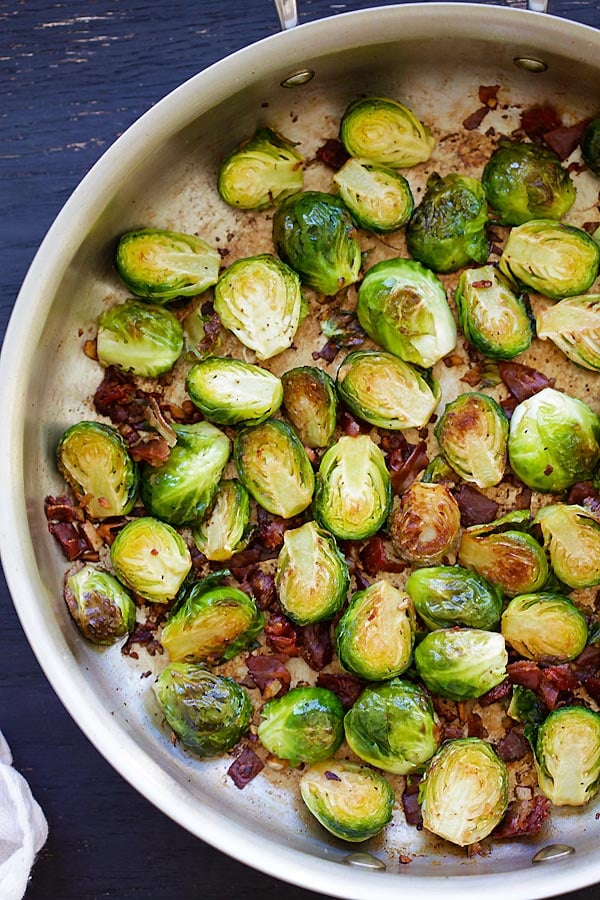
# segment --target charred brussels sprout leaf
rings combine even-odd
[[[208,419],[218,424],[233,426],[245,422],[260,423],[275,413],[281,404],[283,396],[283,391],[280,379],[269,371],[258,366],[235,359],[212,356],[192,366],[187,377],[186,384],[187,390],[193,402]]]
[[[516,721],[520,723],[535,729],[544,720],[544,713],[541,701],[533,691],[521,685],[514,685],[512,689],[512,695],[507,714]]]
[[[565,706],[551,712],[539,728],[534,755],[535,766],[541,791],[556,806],[582,806],[596,795],[600,787],[600,714],[582,706]]]
[[[477,392],[468,392],[461,395],[447,405],[435,428],[435,435],[445,458],[450,465],[465,481],[473,483],[482,488],[494,486],[502,480],[506,463],[508,421],[501,407],[490,396]]]
[[[249,495],[245,487],[235,479],[221,481],[208,514],[202,521],[193,526],[192,531],[196,546],[209,560],[222,561],[229,559],[236,552],[244,548],[251,534],[250,517],[250,504]]]
[[[459,566],[436,566],[418,569],[412,572],[407,581],[406,588],[413,600],[418,614],[428,628],[434,630],[458,625],[487,630],[494,628],[501,619],[503,605],[501,591],[479,576]]]
[[[487,526],[474,526],[463,531],[459,548],[458,558],[461,565],[474,570],[510,597],[520,594],[538,591],[546,584],[549,572],[545,552],[538,542],[530,535],[522,531],[512,529],[493,531],[495,522]]]
[[[413,211],[413,198],[409,184],[403,176],[392,169],[371,164],[351,158],[344,165],[333,177],[334,184],[356,224],[368,230],[378,233],[386,233],[394,231],[407,223]]]
[[[488,357],[495,359],[510,359],[523,352],[530,346],[532,339],[532,329],[530,319],[522,297],[515,295],[508,281],[493,266],[485,266],[480,268],[467,270],[461,273],[455,295],[460,327],[468,341]]]
[[[177,318],[165,307],[132,301],[114,306],[101,314],[98,320],[97,347],[98,360],[104,366],[115,366],[120,370],[144,377],[156,377],[171,370],[183,350],[183,330]]]
[[[302,156],[291,142],[268,127],[264,127],[257,130],[253,137],[242,142],[224,161],[219,170],[217,186],[222,199],[231,206],[243,209],[263,209],[282,200],[292,194],[302,190],[303,182]]]
[[[430,565],[438,563],[456,548],[460,533],[460,510],[454,497],[444,484],[414,482],[402,496],[398,508],[392,513],[389,523],[390,535],[394,549],[399,556],[417,565]]]
[[[191,568],[192,563],[189,551],[182,537],[169,525],[151,517],[142,517],[131,521],[119,532],[110,549],[111,562],[120,581],[141,597],[151,602],[164,603],[175,597]]]
[[[586,588],[600,584],[600,519],[585,507],[577,505],[556,504],[540,508],[534,520],[541,527],[545,546],[549,553],[553,571],[559,579],[571,588]]]
[[[600,176],[600,118],[596,118],[587,125],[581,141],[581,151],[582,157],[587,166],[596,174]]]
[[[477,699],[505,679],[508,657],[503,636],[497,633],[473,628],[453,628],[430,632],[415,648],[415,663],[420,676],[426,685],[432,692],[453,700]]]
[[[428,126],[419,121],[411,110],[396,100],[377,97],[369,97],[352,102],[343,115],[340,125],[340,139],[350,156],[375,164],[398,168],[410,167],[428,160],[435,146],[435,140]]]
[[[576,658],[586,646],[588,634],[586,618],[567,597],[557,593],[543,592],[516,596],[510,601],[502,617],[502,633],[506,641],[518,653],[525,658],[540,661],[565,662]]]
[[[343,727],[344,711],[341,703],[335,694],[325,688],[315,687],[296,687],[283,696],[270,701],[263,706],[262,713],[263,719],[258,728],[258,737],[265,748],[279,758],[288,760],[293,767],[304,763],[312,764],[331,757],[343,742]]]
[[[581,367],[595,371],[600,371],[600,294],[589,294],[582,296],[567,298],[547,308],[538,314],[536,321],[537,336],[542,339],[549,339],[572,361]]]
[[[322,448],[328,446],[335,432],[337,417],[338,400],[334,382],[327,373],[317,367],[305,366],[292,369],[282,375],[283,394],[283,405],[287,416],[304,444],[311,448]]]
[[[134,629],[136,618],[135,605],[131,597],[116,578],[108,572],[87,564],[82,568],[65,577],[64,598],[72,618],[85,638],[98,645],[110,645],[126,635]]]

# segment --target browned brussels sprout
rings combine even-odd
[[[390,517],[389,526],[393,548],[399,556],[417,565],[432,565],[440,562],[445,557],[456,549],[460,533],[460,510],[454,497],[445,485],[436,483],[414,482],[402,496],[400,504]]]
[[[108,572],[90,565],[86,565],[81,568],[65,575],[64,598],[72,618],[85,638],[98,645],[109,645],[130,633],[135,626],[136,616],[135,605],[131,597],[118,580]]]
[[[334,383],[330,376],[318,367],[302,366],[290,370],[282,375],[283,395],[283,406],[287,416],[304,444],[311,448],[323,448],[328,446],[336,429],[338,401]]]
[[[489,396],[479,392],[468,392],[460,395],[447,405],[435,428],[435,435],[446,460],[459,476],[481,488],[491,487],[499,483],[503,478],[506,462],[508,430],[508,419],[499,404]]]

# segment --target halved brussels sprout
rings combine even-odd
[[[388,682],[366,688],[345,716],[344,725],[346,740],[353,752],[371,765],[389,772],[402,775],[417,771],[432,757],[440,742],[440,732],[439,723],[430,698],[420,687],[395,677]]]
[[[341,119],[339,136],[349,155],[372,163],[397,168],[411,167],[428,160],[435,146],[435,140],[428,126],[421,122],[408,107],[393,99],[377,97],[369,97],[351,102]]]
[[[436,272],[446,273],[455,271],[472,262],[483,264],[487,261],[489,250],[486,228],[488,217],[485,195],[481,183],[473,178],[455,173],[449,174],[442,178],[434,172],[427,181],[427,190],[406,228],[407,248],[412,257]]]
[[[600,248],[584,230],[548,219],[534,219],[511,230],[499,262],[500,270],[509,278],[555,300],[584,293],[595,282],[600,265]]]
[[[284,542],[278,558],[276,580],[280,603],[287,616],[299,625],[304,625],[333,617],[344,605],[350,581],[348,567],[333,538],[311,521],[296,529],[287,530],[284,535]]]
[[[406,583],[406,588],[413,600],[418,614],[428,628],[432,630],[456,626],[464,626],[486,630],[494,628],[500,620],[503,607],[502,592],[481,577],[459,566],[436,566],[413,570]]]
[[[540,590],[547,581],[549,572],[547,559],[544,550],[532,536],[523,531],[510,529],[504,530],[503,519],[483,526],[473,526],[463,531],[458,553],[458,560],[462,566],[474,570],[510,597]]]
[[[273,218],[273,240],[278,255],[298,273],[303,283],[326,295],[334,295],[343,288],[357,281],[361,264],[361,253],[354,225],[342,200],[334,195],[317,191],[306,191],[290,197],[279,206]]]
[[[582,158],[591,171],[600,176],[600,118],[596,118],[589,122],[585,129],[580,145]]]
[[[548,550],[553,571],[558,578],[571,588],[587,588],[600,584],[600,519],[588,509],[579,505],[555,504],[539,509],[534,521],[541,527],[545,546]]]
[[[518,404],[512,415],[508,440],[509,461],[513,471],[529,488],[549,492],[558,492],[568,488],[577,482],[591,478],[600,458],[600,419],[585,402],[551,388],[546,388]]]
[[[349,436],[344,435],[327,450],[321,461],[317,478],[313,508],[315,517],[322,526],[340,539],[359,540],[374,535],[383,525],[387,517],[392,498],[390,477],[382,451],[367,435]]]
[[[169,525],[151,517],[142,517],[130,521],[117,535],[110,549],[110,558],[117,577],[127,587],[150,602],[165,603],[175,597],[192,566],[191,557],[187,545],[179,533]]]
[[[64,588],[64,598],[72,618],[85,638],[98,645],[109,645],[130,633],[135,626],[136,616],[135,604],[120,582],[108,572],[90,565],[84,565],[80,570],[66,574]]]
[[[571,361],[584,368],[600,372],[600,294],[590,294],[582,296],[567,298],[540,312],[536,319],[536,328],[537,336],[542,339],[550,339]]]
[[[395,798],[393,788],[381,774],[367,767],[343,760],[332,759],[312,765],[303,775],[300,781],[301,796],[308,809],[324,828],[340,839],[352,842],[360,842],[376,835],[391,821]]]
[[[165,307],[134,301],[128,301],[123,304],[114,306],[99,315],[96,346],[98,359],[103,366],[115,366],[120,370],[144,377],[156,377],[171,370],[183,350],[183,329],[178,319]]]
[[[558,593],[542,592],[520,595],[511,600],[502,616],[501,629],[505,639],[515,651],[525,658],[540,661],[566,662],[577,657],[586,646],[588,634],[587,623],[585,617],[569,598]]]
[[[243,422],[261,423],[275,413],[281,404],[283,397],[283,388],[279,378],[264,368],[232,358],[211,356],[191,367],[186,380],[186,387],[192,401],[208,419],[218,424],[233,426]]]
[[[509,282],[500,274],[494,266],[489,265],[475,269],[468,269],[461,273],[455,294],[459,323],[467,340],[485,355],[494,359],[511,359],[528,348],[532,340],[532,327],[523,298],[514,293]]]
[[[508,656],[503,635],[485,630],[473,628],[449,628],[428,633],[415,649],[414,660],[420,676],[427,687],[434,693],[453,700],[477,699],[505,679]]]
[[[68,428],[60,438],[57,448],[57,464],[61,473],[72,489],[78,501],[83,503],[87,512],[92,518],[103,519],[108,517],[126,515],[132,508],[136,500],[138,483],[138,471],[136,465],[129,455],[126,443],[115,428],[93,421],[82,421]]]
[[[249,495],[245,487],[236,479],[221,480],[208,514],[202,521],[192,526],[193,537],[197,548],[210,560],[223,561],[231,558],[234,553],[244,548],[251,534],[250,517],[250,504]]]
[[[315,484],[314,473],[304,447],[292,428],[279,420],[269,419],[261,424],[246,427],[237,434],[234,443],[234,458],[239,478],[255,500],[267,511],[285,518],[294,516],[306,509],[311,502]]]
[[[419,798],[424,827],[429,831],[459,846],[466,846],[479,842],[489,835],[505,816],[509,799],[509,783],[507,767],[487,742],[475,737],[449,741],[443,745],[431,761],[419,788]]]
[[[283,395],[283,405],[287,416],[304,444],[311,448],[322,448],[328,446],[335,431],[337,419],[338,400],[334,382],[326,372],[316,367],[304,366],[289,370],[282,375]]]
[[[488,202],[498,215],[499,222],[504,225],[519,225],[532,219],[543,218],[560,221],[572,206],[576,195],[575,187],[567,170],[563,168],[557,155],[551,150],[532,143],[502,142],[492,155],[483,170],[482,183]]]
[[[409,219],[412,213],[414,201],[408,181],[399,173],[391,169],[350,158],[333,177],[333,182],[356,224],[368,230],[378,233],[389,233],[402,227]]]
[[[381,580],[354,594],[348,607],[336,626],[335,633],[335,644],[340,662],[345,669],[368,681],[382,681],[401,674],[410,666],[415,636],[415,613],[413,603],[409,595],[395,587],[388,580]]]
[[[200,294],[217,281],[221,259],[218,251],[197,236],[160,229],[144,229],[122,235],[117,248],[116,266],[119,276],[135,296],[152,300],[158,303],[165,303],[179,296],[189,297]]]
[[[253,712],[252,703],[246,690],[232,679],[213,674],[203,666],[193,663],[175,662],[166,667],[153,685],[153,690],[160,707],[169,725],[185,746],[201,757],[213,757],[225,752],[233,747],[248,730]]]
[[[552,711],[540,726],[537,736],[534,759],[540,790],[556,806],[580,806],[585,804],[597,794],[600,787],[600,714],[582,706],[565,706]]]
[[[239,259],[224,271],[216,285],[214,295],[214,307],[223,325],[232,332],[242,344],[254,351],[259,360],[266,360],[286,350],[292,343],[302,315],[303,302],[298,275],[284,263],[269,254],[265,254]]]
[[[140,491],[145,507],[150,514],[174,525],[180,525],[193,522],[204,517],[216,493],[222,473],[230,455],[230,441],[224,433],[208,422],[171,426],[177,437],[177,443],[171,449],[168,460],[160,466],[143,465],[141,476]]]
[[[396,258],[382,261],[369,269],[362,281],[358,292],[357,315],[361,326],[371,338],[387,350],[407,362],[426,368],[431,367],[456,346],[457,336],[456,324],[447,301],[445,288],[436,275],[414,260]]]
[[[402,496],[398,508],[390,515],[389,529],[393,547],[398,555],[416,565],[431,565],[441,562],[443,558],[455,550],[460,534],[460,510],[454,497],[445,485],[436,483],[413,482]]]
[[[312,764],[331,757],[342,743],[344,734],[343,726],[344,712],[341,702],[333,692],[321,687],[307,686],[294,688],[282,697],[271,700],[263,706],[261,713],[263,719],[258,727],[258,738],[268,751],[281,759],[289,760],[293,767],[304,763]]]
[[[450,465],[465,481],[473,483],[482,489],[497,485],[503,478],[506,462],[508,430],[508,419],[499,404],[489,396],[479,392],[468,392],[460,395],[447,405],[435,428],[435,435],[445,458]]]
[[[242,141],[239,146],[230,153],[220,166],[217,184],[218,191],[224,201],[232,206],[243,209],[263,209],[302,189],[303,183],[302,155],[297,151],[294,145],[283,136],[267,127],[257,129],[252,138]]]

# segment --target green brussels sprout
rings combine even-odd
[[[334,184],[356,224],[375,233],[388,233],[396,230],[406,224],[412,214],[414,202],[409,183],[402,175],[392,169],[351,158],[342,167],[333,177]]]
[[[136,610],[133,600],[118,580],[108,572],[90,565],[84,565],[83,568],[65,575],[64,598],[71,616],[84,637],[97,645],[110,645],[131,632],[135,626]]]
[[[483,170],[482,183],[488,202],[498,215],[499,223],[505,225],[520,225],[530,220],[542,218],[560,220],[572,207],[576,194],[575,187],[567,170],[563,168],[558,157],[552,150],[530,143],[502,142],[492,155]]]
[[[502,480],[505,470],[509,424],[507,417],[497,402],[487,395],[479,392],[465,392],[447,405],[435,428],[435,435],[445,458],[450,465],[465,481],[473,483],[482,489],[494,486]]]
[[[424,690],[409,682],[396,678],[388,682],[367,687],[345,716],[344,725],[346,740],[353,752],[371,765],[392,773],[404,775],[420,770],[435,752],[440,742],[439,722],[430,699]]]
[[[412,572],[406,583],[406,589],[411,596],[418,614],[427,627],[432,630],[456,626],[464,626],[486,630],[494,628],[500,621],[503,607],[502,592],[483,578],[460,566],[434,566],[418,569]]]
[[[193,663],[175,662],[167,666],[160,675],[153,686],[155,696],[168,724],[185,746],[201,757],[211,757],[219,755],[232,748],[248,730],[251,721],[253,708],[248,692],[232,679],[214,674],[203,666]]]
[[[523,531],[510,529],[504,530],[504,518],[484,526],[478,525],[465,529],[462,534],[458,552],[458,560],[461,566],[474,570],[509,597],[540,590],[545,585],[549,574],[548,563],[544,550],[532,536]]]
[[[412,257],[434,271],[444,273],[453,272],[472,262],[483,264],[487,261],[489,249],[486,233],[488,218],[486,199],[481,183],[473,178],[455,173],[449,174],[442,178],[434,172],[428,179],[426,193],[414,212],[406,228],[407,248]]]
[[[549,553],[553,571],[558,578],[571,588],[587,588],[600,584],[600,519],[588,509],[579,505],[569,505],[560,503],[544,507],[539,510],[534,520],[541,528],[545,546]]]
[[[401,497],[400,504],[390,517],[388,525],[393,548],[399,556],[417,565],[433,565],[441,562],[443,558],[455,550],[460,534],[460,510],[454,497],[445,485],[436,483],[413,482]]]
[[[338,392],[345,403],[358,417],[378,427],[393,430],[400,430],[414,427],[419,428],[427,424],[440,398],[440,392],[436,383],[433,389],[427,382],[412,366],[393,354],[380,351],[354,351],[347,356],[338,370],[337,379]]]
[[[395,587],[388,580],[381,580],[354,594],[348,607],[335,628],[335,645],[340,662],[345,669],[368,681],[382,681],[401,674],[410,666],[415,636],[415,613],[413,603],[409,595]]]
[[[421,122],[411,110],[396,100],[377,97],[369,97],[351,102],[341,118],[339,137],[350,156],[355,157],[374,164],[397,168],[411,167],[428,160],[435,146],[435,140],[428,126]]]
[[[514,281],[555,300],[584,293],[595,282],[600,265],[600,247],[584,230],[548,219],[534,219],[511,230],[499,262],[500,271]]]
[[[216,493],[222,473],[230,455],[230,441],[224,433],[208,422],[203,421],[195,424],[172,426],[178,442],[172,447],[167,461],[160,466],[142,465],[140,491],[145,507],[150,514],[174,525],[182,525],[204,517]]]
[[[588,294],[583,296],[567,298],[540,312],[536,318],[536,332],[538,337],[544,340],[549,339],[572,361],[583,368],[600,372],[600,294]]]
[[[442,454],[437,454],[431,461],[423,472],[422,481],[425,484],[437,484],[445,482],[455,482],[457,478],[456,474],[452,468],[447,463]]]
[[[338,538],[345,540],[358,540],[375,535],[385,522],[391,505],[391,480],[382,450],[366,435],[350,436],[344,435],[328,449],[322,457],[317,478],[313,508],[314,515],[319,524]]]
[[[231,358],[211,356],[192,366],[186,380],[186,388],[193,402],[209,420],[218,424],[233,426],[245,422],[259,424],[275,413],[281,404],[283,397],[283,389],[280,379],[269,371],[258,366]]]
[[[507,711],[507,715],[522,724],[536,728],[544,720],[544,713],[541,701],[533,691],[521,685],[513,685],[511,699]]]
[[[129,455],[126,443],[115,428],[93,421],[82,421],[68,428],[61,437],[57,447],[57,464],[61,473],[72,489],[78,501],[82,503],[90,517],[100,519],[115,516],[127,515],[133,507],[137,496],[138,478],[137,466]]]
[[[281,259],[298,273],[303,283],[326,295],[334,295],[343,288],[357,281],[361,264],[361,251],[350,215],[341,199],[334,195],[317,191],[306,191],[290,197],[279,206],[273,217],[273,239],[276,250]]]
[[[302,156],[291,142],[281,135],[266,126],[258,129],[252,137],[243,141],[225,159],[219,169],[217,187],[222,199],[231,206],[243,209],[264,209],[292,194],[302,190],[303,182]]]
[[[230,559],[234,554],[245,547],[252,530],[250,524],[250,504],[249,495],[245,487],[237,479],[224,479],[220,483],[207,516],[201,521],[192,525],[193,538],[196,546],[209,560],[222,561]]]
[[[142,229],[122,236],[118,244],[116,255],[116,269],[123,282],[135,296],[151,300],[157,303],[165,303],[178,297],[196,296],[217,282],[220,263],[219,252],[197,236],[160,229]]]
[[[115,366],[122,371],[145,377],[156,377],[170,371],[183,351],[183,329],[177,318],[165,307],[134,301],[128,301],[123,304],[114,306],[99,315],[97,338],[97,358],[104,367]]]
[[[427,687],[434,693],[447,698],[459,701],[478,698],[505,679],[508,656],[503,635],[485,630],[473,628],[448,628],[428,633],[415,649],[414,660],[420,676]]]
[[[334,759],[315,764],[304,773],[300,781],[301,796],[308,809],[324,828],[340,839],[351,842],[360,842],[376,835],[391,821],[395,798],[393,789],[384,776],[367,767],[343,760]]]
[[[446,298],[445,288],[438,277],[418,262],[408,259],[396,258],[382,261],[369,269],[362,281],[358,292],[357,315],[361,326],[370,337],[388,351],[408,362],[428,369],[454,348],[457,340],[456,325]]]
[[[343,726],[344,712],[341,702],[334,693],[324,688],[308,686],[294,688],[282,697],[271,700],[263,706],[261,713],[263,719],[258,727],[258,738],[268,751],[281,759],[287,759],[293,767],[305,763],[312,764],[328,758],[333,755],[342,743],[344,734]]]
[[[556,806],[582,806],[595,796],[600,788],[600,714],[582,706],[563,706],[551,712],[539,728],[535,749],[534,760],[540,790]]]
[[[239,478],[254,499],[267,511],[285,518],[291,518],[306,509],[311,502],[315,483],[314,473],[305,449],[293,429],[279,420],[269,419],[261,424],[246,427],[237,434],[234,443],[234,458]]]
[[[300,626],[332,618],[344,605],[350,581],[348,567],[333,538],[311,521],[298,528],[287,530],[284,535],[284,542],[278,558],[276,580],[280,603],[287,616]]]
[[[544,389],[518,404],[512,415],[508,440],[508,455],[512,470],[527,486],[535,490],[550,492],[561,492],[577,482],[591,478],[600,458],[600,419],[585,402],[551,388]]]
[[[518,653],[525,658],[539,661],[566,662],[577,657],[586,646],[588,634],[586,618],[580,611],[566,596],[551,592],[541,592],[516,596],[511,600],[502,616],[501,631],[507,643]]]
[[[600,116],[588,123],[583,134],[580,146],[582,158],[591,171],[600,176]]]
[[[291,369],[282,375],[283,395],[283,405],[286,414],[304,444],[311,448],[323,448],[329,445],[335,431],[337,420],[338,399],[333,380],[326,372],[316,367],[304,366]]]
[[[467,340],[488,357],[495,359],[510,359],[523,352],[530,346],[532,339],[532,329],[530,319],[523,299],[514,293],[509,282],[491,264],[477,269],[468,269],[461,273],[455,293],[459,324]]]
[[[124,585],[149,602],[165,603],[175,597],[192,566],[191,556],[187,546],[179,533],[169,525],[151,517],[142,517],[130,521],[117,535],[110,549],[110,558],[117,577]]]
[[[444,744],[430,762],[419,788],[419,797],[424,828],[444,839],[460,846],[467,846],[478,842],[488,836],[504,817],[509,802],[509,783],[507,767],[487,742],[475,737],[451,740]]]
[[[303,312],[303,302],[298,275],[284,263],[268,253],[238,260],[225,270],[216,284],[214,296],[214,307],[224,327],[232,331],[241,343],[255,352],[258,360],[266,360],[280,353],[291,346]]]

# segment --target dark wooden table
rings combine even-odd
[[[22,279],[42,237],[72,190],[112,141],[156,101],[192,75],[235,50],[279,30],[271,0],[61,0],[0,0],[0,138],[1,219],[0,268],[5,285],[0,295],[0,327],[3,332]],[[249,869],[192,837],[137,794],[99,755],[64,710],[43,675],[23,635],[4,582],[0,578],[0,727],[11,745],[17,767],[25,774],[50,823],[49,839],[36,864],[27,894],[28,900],[86,900],[142,898],[228,900],[248,898],[300,900],[318,900],[318,896]],[[553,0],[553,13],[600,28],[599,0]],[[302,21],[377,4],[372,0],[300,0]],[[573,900],[592,900],[600,895],[600,885],[568,895]]]

